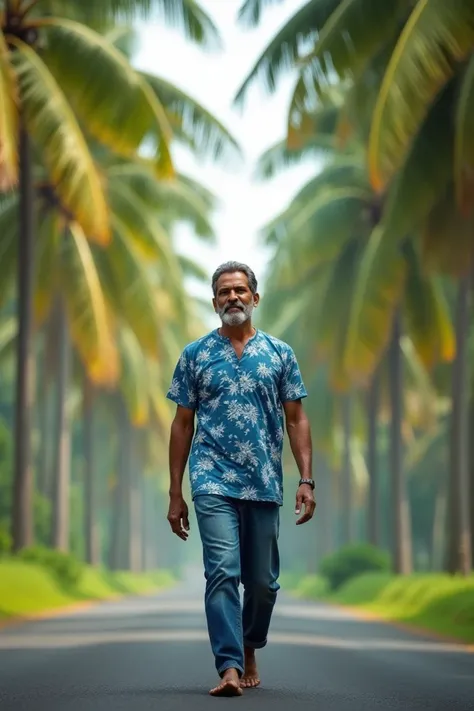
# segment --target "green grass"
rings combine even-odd
[[[386,620],[410,625],[469,643],[474,643],[474,575],[466,579],[442,574],[416,574],[406,577],[396,576],[384,573],[366,573],[350,580],[335,593],[329,594],[320,591],[319,584],[312,583],[310,579],[301,579],[295,590],[295,594],[301,595],[301,590],[305,591],[305,597],[351,606],[375,613]]]
[[[37,564],[10,559],[0,560],[0,619],[34,614],[88,600],[102,600],[129,594],[142,594],[172,585],[174,581],[172,574],[167,571],[157,571],[141,574],[133,574],[126,571],[114,573],[85,566],[84,572],[78,585],[72,589],[63,589],[49,571]]]

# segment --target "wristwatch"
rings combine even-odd
[[[313,491],[315,487],[315,483],[313,479],[311,479],[301,478],[299,481],[299,485],[305,484],[310,485]]]

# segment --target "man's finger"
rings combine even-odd
[[[183,540],[187,540],[188,534],[183,530],[180,517],[173,516],[169,518],[170,525],[173,532],[174,533]]]
[[[311,519],[313,515],[315,507],[315,501],[305,501],[304,505],[305,507],[305,512],[301,518],[297,520],[296,524],[301,525],[305,523]]]
[[[190,527],[188,515],[187,513],[183,515],[183,526],[186,531],[189,531]]]
[[[296,503],[295,510],[295,514],[299,514],[301,510],[303,499],[302,495],[300,494],[299,493],[296,497]]]

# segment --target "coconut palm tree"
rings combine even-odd
[[[474,69],[472,46],[474,39],[474,9],[470,0],[460,0],[450,3],[427,0],[412,2],[393,0],[383,4],[365,0],[337,0],[326,2],[311,0],[291,18],[265,50],[237,94],[237,100],[242,100],[249,85],[260,77],[269,91],[274,91],[282,72],[298,64],[299,74],[289,112],[289,128],[302,125],[308,111],[323,100],[328,87],[336,84],[345,90],[345,119],[354,118],[354,110],[368,119],[362,136],[368,143],[367,154],[371,184],[383,200],[383,230],[377,229],[367,260],[379,260],[377,248],[385,250],[385,260],[399,258],[397,246],[415,226],[433,224],[433,212],[446,226],[449,216],[464,223],[460,234],[469,229],[472,212],[472,174],[474,151],[468,128],[471,122]],[[468,574],[472,552],[461,542],[469,540],[470,521],[464,493],[468,483],[468,445],[466,437],[468,413],[464,394],[468,389],[456,379],[453,401],[452,474],[457,507],[451,524],[458,541],[457,567]],[[454,250],[451,243],[453,231],[449,240],[450,266],[457,254],[454,276],[460,281],[457,323],[457,372],[465,372],[469,282],[472,271],[474,243],[457,236]],[[446,266],[438,258],[448,245],[432,237],[437,227],[424,230],[424,254],[445,270]],[[258,23],[264,3],[250,0],[243,7],[243,17]]]
[[[47,168],[49,179],[64,208],[90,238],[100,244],[107,244],[112,234],[104,191],[104,181],[86,140],[84,130],[96,140],[125,156],[136,154],[145,144],[154,151],[157,174],[168,175],[173,169],[170,151],[172,133],[171,121],[157,95],[157,91],[142,74],[136,72],[113,41],[78,20],[85,19],[101,28],[109,27],[116,14],[122,17],[141,11],[161,10],[165,17],[181,24],[195,40],[205,42],[216,35],[215,28],[202,10],[191,0],[170,4],[164,0],[153,3],[107,2],[78,4],[73,2],[8,0],[1,4],[0,61],[0,78],[3,107],[0,122],[0,182],[4,190],[19,185],[20,203],[20,250],[23,258],[18,262],[19,318],[15,486],[14,545],[16,549],[32,541],[31,502],[30,432],[32,377],[31,345],[32,317],[33,232],[36,222],[33,209],[33,154]],[[179,111],[173,120],[179,133],[189,140],[194,128],[202,149],[209,140],[215,155],[217,145],[235,146],[235,142],[207,112],[197,120],[185,121]],[[203,123],[208,126],[213,123],[214,131],[202,132]],[[181,91],[181,107],[187,103]]]

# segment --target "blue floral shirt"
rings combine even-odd
[[[192,499],[201,494],[216,494],[235,498],[283,503],[282,453],[284,437],[284,419],[283,402],[303,398],[307,395],[295,355],[289,345],[259,330],[247,343],[239,360],[229,338],[220,335],[218,329],[187,345],[183,351],[176,367],[167,397],[179,405],[196,410],[197,424],[189,459],[189,469]]]

